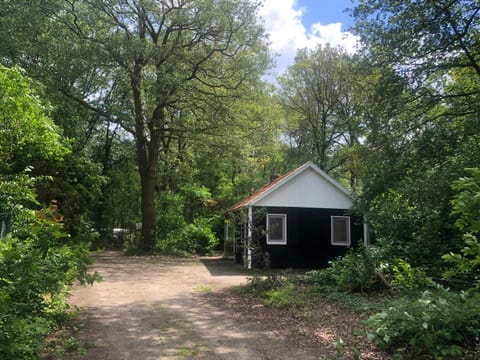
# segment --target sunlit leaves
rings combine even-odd
[[[33,166],[47,160],[58,160],[68,151],[67,147],[63,144],[59,128],[54,125],[53,121],[45,115],[46,110],[32,89],[31,85],[18,68],[8,69],[0,66],[0,169],[4,172],[23,170],[27,166]]]

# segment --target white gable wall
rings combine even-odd
[[[263,206],[317,208],[348,209],[352,206],[352,199],[339,189],[311,168],[307,168],[306,170],[282,184],[273,191],[253,201],[250,205],[257,206]]]

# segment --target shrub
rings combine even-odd
[[[345,256],[337,258],[330,262],[330,267],[325,269],[308,272],[301,280],[305,282],[315,283],[320,287],[335,287],[343,291],[353,292],[358,291],[362,292],[371,290],[375,287],[380,285],[377,274],[382,266],[382,255],[379,249],[373,246],[366,247],[361,244],[358,248],[349,250]]]
[[[210,219],[202,218],[198,218],[200,219],[195,219],[193,224],[188,224],[184,230],[183,237],[185,241],[189,246],[191,252],[193,253],[202,255],[210,253],[213,249],[218,243],[218,240],[212,230],[210,224]]]
[[[421,270],[417,268],[412,267],[409,263],[401,259],[396,259],[393,263],[391,267],[392,276],[393,278],[391,282],[395,289],[400,290],[413,291],[425,289],[429,287],[434,287],[435,285],[434,281],[429,278],[426,273]]]
[[[331,287],[336,287],[337,284],[330,267],[325,269],[315,270],[309,271],[302,276],[299,276],[298,280],[303,283],[311,285],[315,285],[322,289],[327,290],[333,288]]]
[[[474,351],[478,350],[480,331],[480,298],[478,294],[452,293],[438,287],[436,291],[426,291],[419,297],[415,299],[401,298],[397,300],[386,310],[372,316],[364,322],[370,329],[367,333],[368,338],[377,341],[381,348],[396,354],[398,359],[459,359],[469,350]]]
[[[77,279],[84,283],[98,279],[97,275],[91,276],[87,275],[88,250],[83,246],[67,246],[59,224],[42,221],[24,225],[22,232],[23,238],[9,236],[0,243],[0,358],[5,360],[14,359],[36,359],[44,345],[43,341],[45,337],[59,322],[66,318],[63,315],[68,309],[65,299],[66,294],[65,287]]]
[[[445,272],[444,278],[460,280],[471,286],[478,291],[480,288],[480,244],[479,240],[480,232],[480,168],[467,169],[471,175],[458,180],[452,183],[452,188],[458,192],[452,201],[453,209],[451,215],[457,217],[455,224],[459,231],[463,233],[464,246],[461,250],[461,254],[452,252],[443,256],[443,260],[453,265],[454,267]]]
[[[193,220],[195,221],[191,224],[187,224],[182,228],[177,231],[174,231],[168,234],[166,238],[158,241],[156,245],[156,250],[160,252],[165,253],[182,256],[193,254],[203,255],[210,253],[218,244],[218,240],[212,230],[210,225],[211,219],[203,218]]]
[[[122,245],[123,251],[125,255],[130,256],[137,255],[141,253],[141,249],[140,242],[141,232],[137,231],[139,232],[132,232],[127,235],[124,240]]]
[[[13,219],[12,233],[7,235],[2,232],[0,243],[0,360],[37,359],[44,345],[44,337],[66,317],[61,316],[67,311],[65,287],[77,279],[83,282],[89,282],[95,279],[87,274],[88,251],[84,245],[69,245],[69,237],[63,231],[62,225],[50,220],[37,221],[28,207],[38,206],[35,188],[38,184],[36,179],[31,176],[32,169],[48,168],[52,165],[59,165],[61,159],[70,152],[60,130],[44,113],[46,107],[40,103],[30,80],[24,78],[22,71],[17,68],[8,69],[0,66],[0,121],[1,125],[0,148],[0,213],[10,213]]]

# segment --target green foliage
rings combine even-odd
[[[91,275],[87,274],[88,251],[83,245],[69,246],[65,245],[65,235],[62,231],[59,224],[46,221],[39,222],[33,221],[22,231],[23,239],[10,236],[0,242],[0,313],[0,358],[5,359],[34,359],[42,348],[44,338],[58,322],[64,318],[63,314],[68,308],[64,299],[66,295],[64,286],[72,284],[77,279],[84,283],[90,283],[99,279],[98,274]]]
[[[158,197],[157,206],[163,211],[159,214],[158,221],[158,239],[156,242],[155,250],[164,253],[179,255],[201,254],[201,255],[210,253],[219,243],[218,239],[213,230],[213,226],[218,222],[218,217],[211,214],[209,207],[211,200],[211,194],[209,189],[204,186],[200,186],[193,184],[188,184],[183,186],[179,192],[170,191],[166,191]]]
[[[444,273],[444,277],[448,279],[457,278],[463,278],[471,287],[472,283],[476,289],[480,289],[480,245],[479,241],[480,229],[480,168],[469,169],[470,175],[453,182],[452,186],[458,193],[452,201],[453,206],[452,215],[456,217],[455,225],[463,234],[464,247],[461,250],[461,254],[451,252],[442,257],[445,261],[453,265],[453,268]]]
[[[42,200],[48,203],[51,198],[55,198],[59,199],[59,209],[65,219],[65,229],[75,241],[89,242],[96,242],[95,235],[92,230],[93,225],[91,220],[94,216],[97,208],[101,202],[101,188],[106,182],[106,177],[102,175],[102,170],[99,165],[91,161],[87,156],[78,154],[69,154],[62,163],[56,164],[49,169],[54,175],[50,181],[42,181],[37,184],[37,188]]]
[[[452,202],[453,207],[452,212],[452,216],[455,216],[457,219],[455,223],[459,230],[465,233],[480,234],[480,219],[478,215],[480,212],[480,168],[471,168],[466,170],[469,172],[469,176],[460,178],[460,179],[452,183],[452,187],[457,193]]]
[[[478,154],[480,150],[480,128],[477,120],[480,77],[477,54],[479,38],[475,27],[470,20],[478,11],[478,4],[471,1],[402,2],[398,1],[365,0],[359,2],[353,11],[356,22],[355,29],[363,39],[366,54],[376,66],[370,71],[369,84],[365,91],[365,106],[362,110],[365,121],[365,141],[357,148],[361,166],[363,208],[372,224],[373,234],[397,248],[397,255],[414,265],[433,269],[444,266],[441,255],[451,251],[458,252],[461,239],[450,215],[452,205],[450,201],[454,195],[450,184],[464,174],[464,168],[478,166]]]
[[[303,281],[317,284],[320,288],[337,288],[342,291],[354,292],[357,291],[363,292],[372,290],[379,287],[377,272],[382,268],[382,254],[379,248],[371,246],[367,247],[362,245],[355,249],[350,249],[345,256],[332,260],[329,267],[325,269],[312,271],[308,273],[303,277]]]
[[[478,351],[478,341],[480,334],[480,301],[479,294],[453,293],[439,287],[436,291],[426,291],[417,298],[400,298],[396,300],[385,310],[370,317],[365,323],[368,327],[367,335],[369,339],[377,341],[382,348],[395,353],[398,359],[460,359],[464,354],[470,351]]]
[[[355,158],[349,150],[359,143],[359,139],[362,135],[359,118],[355,116],[357,112],[357,93],[356,88],[358,71],[355,71],[354,58],[340,48],[327,46],[319,46],[314,50],[300,49],[296,54],[295,63],[288,68],[285,75],[279,78],[280,88],[280,100],[287,115],[287,121],[285,139],[291,144],[286,153],[297,163],[311,160],[328,173],[335,172],[345,178],[350,186],[356,182],[354,167]]]
[[[157,196],[157,207],[161,210],[158,215],[157,225],[158,229],[157,235],[160,241],[167,238],[170,234],[181,231],[186,226],[186,222],[184,218],[184,206],[182,194],[167,190]]]
[[[34,186],[36,182],[36,179],[29,176],[29,169],[20,174],[5,176],[0,175],[0,212],[18,212],[23,208],[24,204],[37,204],[36,195],[34,190]]]
[[[454,266],[454,268],[446,271],[444,274],[444,278],[449,279],[459,279],[463,278],[468,287],[472,285],[474,289],[480,289],[480,244],[477,237],[470,234],[465,234],[463,238],[465,245],[461,250],[461,254],[450,253],[443,255],[443,259]]]
[[[198,218],[200,219],[195,219],[193,224],[189,224],[184,231],[183,237],[184,237],[187,243],[189,243],[193,253],[203,255],[211,252],[216,245],[218,245],[218,240],[213,232],[211,228],[211,223],[212,219]]]
[[[158,241],[157,244],[156,250],[165,253],[180,255],[196,254],[201,255],[209,254],[218,244],[218,240],[213,232],[211,228],[211,219],[199,218],[190,224],[187,224],[177,232],[172,232],[164,239]]]
[[[362,246],[358,248],[349,250],[345,256],[337,258],[330,262],[330,266],[325,269],[309,271],[304,276],[300,277],[300,281],[307,284],[314,284],[320,290],[326,293],[341,291],[341,293],[348,292],[367,292],[382,291],[387,289],[391,291],[395,290],[399,292],[412,292],[435,286],[435,283],[428,277],[426,273],[414,267],[409,263],[402,259],[396,258],[391,254],[392,250],[388,246],[382,247],[382,245],[375,246],[371,246],[366,247]]]
[[[416,285],[414,273],[412,268],[410,264],[399,258],[397,264],[393,265],[392,269],[394,276],[392,283],[395,286],[401,287],[407,289],[413,289]]]
[[[125,255],[132,256],[141,254],[140,241],[140,236],[139,232],[135,233],[131,233],[126,236],[122,244],[122,249]]]
[[[280,308],[291,305],[295,302],[296,294],[296,290],[294,284],[289,283],[285,285],[276,289],[269,290],[265,294],[266,297],[265,302],[267,305],[277,307],[275,308]]]
[[[32,87],[32,83],[25,77],[23,72],[17,68],[8,69],[0,65],[0,172],[5,173],[16,173],[24,170],[27,166],[40,165],[47,160],[59,160],[68,152],[68,148],[63,144],[59,128],[45,115],[46,109],[41,103]]]
[[[329,269],[338,286],[343,289],[349,291],[362,291],[370,290],[376,283],[376,272],[380,265],[378,261],[381,260],[376,256],[378,249],[364,246],[363,245],[358,248],[351,250],[342,258],[332,261]]]
[[[298,296],[297,279],[295,275],[286,271],[278,272],[272,271],[265,275],[263,274],[257,274],[247,279],[247,284],[241,290],[243,293],[248,294],[261,299],[266,305],[281,308],[294,306],[299,304],[303,300]]]
[[[61,159],[69,151],[63,144],[59,130],[44,113],[44,109],[31,88],[31,83],[15,68],[10,70],[0,67],[0,173],[0,212],[8,211],[13,217],[12,232],[0,241],[0,358],[7,360],[26,359],[37,359],[44,346],[44,339],[54,328],[65,320],[65,314],[68,308],[65,298],[67,286],[78,280],[83,283],[90,283],[99,278],[97,274],[91,275],[87,274],[88,250],[84,244],[68,245],[69,237],[63,230],[63,225],[52,220],[36,220],[30,206],[38,204],[35,189],[38,180],[31,176],[31,170],[40,165],[45,166]]]
[[[24,318],[9,317],[9,318],[0,320],[0,354],[4,360],[29,359],[36,359],[43,346],[43,341],[46,335],[51,331],[52,323],[43,317],[22,317]]]
[[[455,244],[446,242],[445,238],[450,231],[451,222],[449,222],[447,214],[449,210],[447,199],[449,195],[448,190],[443,191],[443,186],[427,181],[424,176],[423,180],[405,179],[380,194],[376,195],[370,203],[368,216],[375,234],[382,245],[391,248],[393,257],[404,259],[415,266],[433,267],[440,265],[440,257],[451,247],[455,247]]]
[[[360,0],[352,11],[355,21],[354,32],[360,36],[366,50],[381,65],[386,63],[406,69],[404,76],[408,76],[415,82],[415,86],[419,86],[433,73],[441,73],[457,66],[461,62],[463,67],[468,67],[474,68],[478,66],[478,31],[475,17],[479,9],[477,1],[461,0],[453,2],[447,0],[402,2],[393,0]],[[441,86],[437,86],[436,90],[443,95]],[[465,93],[459,96],[469,96]]]
[[[391,267],[392,277],[391,283],[397,290],[410,291],[418,290],[422,290],[427,288],[436,286],[434,282],[426,275],[426,273],[417,268],[411,266],[411,264],[407,262],[402,259],[398,259],[393,262]]]

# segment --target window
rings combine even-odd
[[[285,245],[287,242],[287,224],[286,222],[287,218],[287,214],[267,214],[267,232],[266,236],[267,244],[276,245]]]
[[[338,246],[349,246],[351,242],[350,229],[350,217],[346,216],[331,216],[331,244]]]

